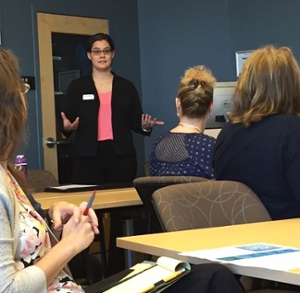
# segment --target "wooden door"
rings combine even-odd
[[[78,35],[92,35],[99,32],[108,33],[108,20],[104,19],[99,19],[61,15],[37,13],[38,33],[39,56],[40,72],[41,101],[42,115],[43,150],[44,158],[44,168],[53,173],[56,178],[58,178],[58,163],[56,139],[57,127],[55,113],[55,99],[54,78],[53,74],[54,70],[53,66],[52,37],[53,33],[58,33]],[[46,145],[47,138],[53,138],[53,143],[51,148]]]

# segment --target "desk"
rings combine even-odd
[[[142,202],[139,197],[135,189],[136,188],[119,188],[117,189],[97,190],[96,196],[92,207],[95,209],[102,209],[100,210],[126,207],[142,205]],[[49,209],[52,204],[58,201],[66,201],[75,205],[79,205],[83,201],[87,202],[92,192],[93,191],[87,191],[85,192],[46,192],[34,193],[33,195],[36,200],[41,203],[43,209]]]
[[[102,214],[109,212],[113,209],[119,208],[128,208],[142,205],[142,201],[141,201],[135,188],[119,188],[115,189],[97,190],[96,196],[92,205],[93,209],[101,210]],[[41,203],[43,209],[49,209],[53,203],[60,201],[66,201],[75,205],[78,205],[84,201],[87,202],[89,199],[92,191],[87,191],[85,192],[48,192],[34,193],[33,195],[36,200]],[[103,226],[103,222],[99,221],[100,238],[101,256],[103,264],[104,270],[103,274],[106,275],[107,264],[106,257],[106,253],[104,233],[100,231],[104,231]],[[133,230],[132,225],[132,219],[125,219],[124,236],[132,235]],[[130,268],[133,264],[133,259],[132,252],[128,249],[125,253],[126,266]]]
[[[236,225],[223,227],[199,229],[137,236],[125,237],[117,239],[117,246],[123,248],[158,256],[163,255],[180,259],[195,264],[203,263],[205,260],[177,255],[179,252],[217,248],[225,246],[233,246],[259,242],[263,242],[285,246],[290,246],[300,248],[300,218],[295,219]],[[295,269],[287,272],[282,272],[260,268],[243,267],[231,264],[227,266],[236,274],[260,278],[287,283],[296,285],[300,285],[300,261],[299,264],[299,269]]]

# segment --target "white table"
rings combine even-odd
[[[300,218],[294,219],[247,224],[238,225],[214,228],[209,228],[163,233],[117,238],[117,246],[122,248],[136,251],[152,255],[161,256],[163,255],[180,259],[195,264],[204,263],[201,259],[177,255],[180,252],[218,248],[228,246],[245,245],[245,244],[262,242],[284,246],[292,246],[300,249]],[[281,282],[297,285],[300,285],[300,263],[299,268],[285,272],[261,268],[245,267],[231,264],[227,266],[236,274],[266,279]]]

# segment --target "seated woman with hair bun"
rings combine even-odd
[[[213,89],[216,80],[209,69],[204,66],[196,66],[186,70],[184,76],[181,80],[179,86],[178,95],[175,100],[179,124],[168,132],[164,134],[154,143],[150,157],[150,176],[195,176],[204,177],[210,179],[214,178],[214,172],[212,166],[212,158],[215,142],[214,138],[204,134],[207,118],[214,105],[213,96]]]

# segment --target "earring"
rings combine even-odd
[[[180,115],[177,111],[177,115],[179,118]]]

